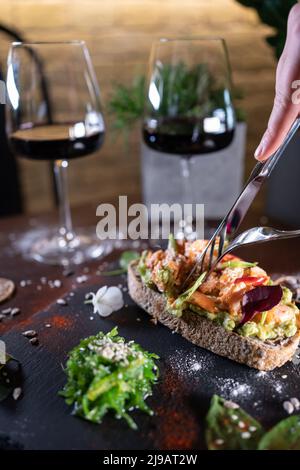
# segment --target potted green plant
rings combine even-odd
[[[300,198],[299,176],[300,172],[300,160],[299,156],[300,138],[298,135],[290,144],[283,157],[277,165],[268,183],[267,189],[266,206],[266,211],[267,215],[290,225],[300,226],[300,213],[298,209],[298,202]],[[273,50],[276,60],[280,57],[286,40],[287,22],[288,16],[291,9],[297,2],[297,0],[236,0],[242,5],[255,9],[261,21],[274,29],[274,33],[266,38],[266,40]]]

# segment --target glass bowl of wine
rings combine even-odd
[[[108,250],[108,246],[98,241],[95,233],[82,232],[73,230],[67,186],[67,170],[71,160],[87,156],[99,150],[104,142],[105,128],[98,85],[88,49],[83,41],[71,41],[69,42],[57,42],[13,43],[8,54],[7,83],[8,100],[7,113],[7,131],[11,147],[16,155],[39,162],[46,160],[53,166],[60,219],[59,227],[55,230],[48,227],[41,233],[31,234],[29,245],[26,249],[26,255],[38,261],[58,265],[80,264],[86,260],[98,258]]]

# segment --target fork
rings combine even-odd
[[[210,273],[214,259],[214,253],[217,239],[219,241],[218,246],[218,251],[216,259],[218,259],[225,253],[226,247],[226,243],[232,239],[234,234],[239,227],[250,207],[254,199],[262,185],[269,176],[290,142],[300,127],[300,118],[297,118],[285,138],[280,148],[264,162],[258,162],[255,166],[244,188],[219,226],[203,251],[199,254],[195,265],[187,276],[182,286],[185,287],[192,276],[200,266],[200,273],[204,272],[204,263],[207,259],[208,254],[208,269]],[[277,231],[277,233],[290,233]],[[257,226],[254,231],[260,229]],[[262,231],[267,228],[262,227]]]
[[[209,269],[207,269],[207,277],[210,272],[214,270],[214,269],[224,256],[228,254],[232,251],[243,246],[250,245],[258,244],[274,240],[293,238],[300,236],[300,230],[289,230],[291,231],[280,230],[270,227],[254,227],[250,229],[243,232],[236,237],[224,250],[220,256],[219,256],[209,265]]]

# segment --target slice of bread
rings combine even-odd
[[[179,318],[166,311],[166,299],[162,294],[147,287],[143,284],[137,270],[137,262],[133,261],[129,267],[128,272],[128,282],[129,294],[133,300],[157,321],[175,331],[194,344],[207,349],[219,355],[224,356],[235,361],[263,371],[271,370],[282,365],[292,359],[299,343],[300,337],[299,330],[293,337],[280,340],[269,340],[265,342],[255,338],[244,337],[234,332],[228,331],[214,322],[191,311],[185,311],[183,315]]]

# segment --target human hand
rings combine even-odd
[[[261,141],[254,154],[257,160],[263,161],[270,157],[280,146],[294,121],[300,114],[300,12],[300,4],[296,4],[291,10],[288,18],[287,37],[284,49],[278,64],[276,74],[276,81],[274,105],[269,120],[267,129]]]

